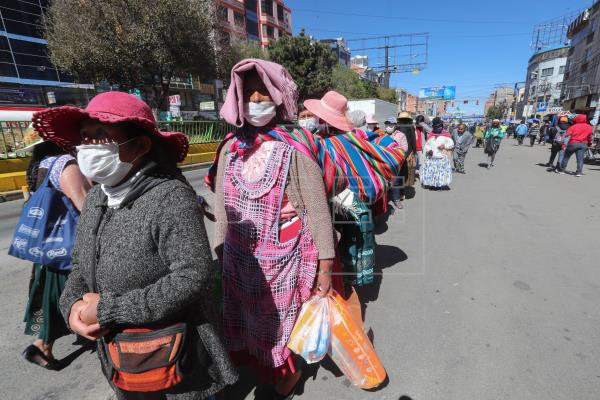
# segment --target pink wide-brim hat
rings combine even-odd
[[[366,117],[366,123],[369,124],[377,124],[380,122],[375,119],[374,114],[367,114]]]
[[[353,124],[347,119],[346,114],[348,108],[346,97],[335,91],[329,91],[324,95],[322,99],[311,99],[304,101],[304,106],[311,112],[330,125],[344,132],[351,132],[354,128]]]
[[[154,116],[150,107],[143,101],[132,95],[122,92],[105,92],[94,97],[84,109],[72,106],[64,106],[51,108],[35,113],[32,118],[33,127],[43,139],[53,141],[69,153],[75,153],[75,147],[81,144],[80,125],[83,120],[89,118],[105,123],[113,124],[127,122],[136,124],[151,134],[161,139],[166,145],[166,149],[174,160],[180,162],[184,160],[189,149],[189,144],[187,136],[178,132],[164,132],[159,130]]]

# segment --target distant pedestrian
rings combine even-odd
[[[474,139],[473,135],[467,131],[466,125],[461,123],[453,136],[453,140],[455,145],[454,152],[454,164],[456,172],[464,174],[465,170],[464,164],[467,153]]]
[[[566,145],[564,157],[561,166],[561,173],[564,173],[564,171],[572,154],[575,153],[577,160],[577,169],[575,175],[577,177],[581,177],[583,169],[585,150],[586,152],[587,147],[591,147],[593,143],[593,128],[588,122],[586,114],[579,114],[573,118],[573,125],[567,130],[566,137],[568,144]]]
[[[514,123],[511,122],[507,127],[506,132],[506,137],[510,138],[511,137],[515,136],[515,131],[516,127],[515,127]]]
[[[549,171],[561,172],[561,164],[564,157],[564,148],[567,143],[565,142],[566,138],[566,133],[570,125],[569,120],[567,116],[561,116],[556,127],[551,128],[550,136],[552,141],[551,153],[550,158],[547,164],[548,170]],[[553,166],[555,158],[556,159],[558,155],[558,158],[555,166]]]
[[[475,147],[477,148],[482,146],[484,137],[484,127],[481,123],[477,125],[474,136],[475,138]]]
[[[520,124],[516,127],[515,132],[518,141],[518,145],[522,145],[525,137],[528,135],[529,129],[527,125],[525,124],[525,120],[522,120]]]
[[[487,130],[485,134],[485,147],[484,151],[488,155],[487,170],[494,166],[496,154],[499,149],[501,141],[505,136],[505,134],[500,126],[500,120],[494,119],[492,124]]]
[[[402,167],[398,176],[393,178],[391,194],[393,205],[399,209],[403,209],[402,201],[404,197],[404,192],[403,190],[407,176],[407,163],[405,162]],[[385,122],[385,132],[392,137],[397,144],[399,149],[406,153],[409,147],[407,137],[397,126],[397,119],[394,117],[390,117]]]
[[[380,134],[384,131],[380,129],[379,124],[379,123],[375,118],[373,114],[367,114],[366,117],[367,128],[369,132],[372,132]]]
[[[406,161],[402,169],[406,172],[405,187],[410,187],[414,186],[416,174],[416,168],[417,164],[416,157],[417,138],[415,125],[411,115],[407,112],[400,112],[397,119],[397,129],[406,135],[408,147],[406,153]]]
[[[544,144],[548,142],[549,140],[551,126],[550,125],[550,121],[545,121],[543,125],[542,125],[540,129],[540,133],[538,141],[538,144]]]
[[[444,129],[442,120],[436,117],[432,122],[433,129],[425,145],[426,158],[421,181],[423,187],[435,189],[448,188],[452,181],[452,175],[451,152],[454,147],[454,143],[448,131]]]
[[[530,147],[534,146],[536,140],[540,134],[540,127],[538,123],[534,122],[529,130]]]
[[[29,298],[25,314],[25,334],[38,336],[33,344],[27,347],[22,354],[26,360],[50,370],[56,370],[60,368],[59,362],[54,358],[52,350],[55,340],[70,333],[60,312],[58,304],[71,268],[59,269],[50,265],[34,264],[29,285]],[[82,210],[86,195],[90,188],[90,184],[80,171],[76,159],[51,141],[41,141],[33,147],[32,155],[27,172],[28,192],[33,193],[41,186],[45,179],[49,179],[49,184],[63,194],[63,201],[70,202],[78,211]]]

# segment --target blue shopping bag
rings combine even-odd
[[[68,198],[61,192],[52,186],[49,180],[50,173],[56,159],[50,167],[44,181],[25,204],[18,222],[8,254],[18,258],[45,265],[49,265],[62,270],[70,270],[72,252],[75,240],[75,234],[79,213]]]

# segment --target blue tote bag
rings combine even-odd
[[[75,240],[75,233],[79,215],[72,203],[64,194],[52,186],[49,179],[55,160],[50,167],[44,181],[25,204],[19,221],[16,228],[8,254],[22,259],[45,265],[49,265],[62,270],[70,270],[72,252]]]

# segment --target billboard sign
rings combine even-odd
[[[433,99],[444,100],[454,100],[456,97],[456,86],[444,86],[440,87],[434,87],[424,88],[420,89],[419,93],[419,97],[423,99],[428,99],[435,100]]]

